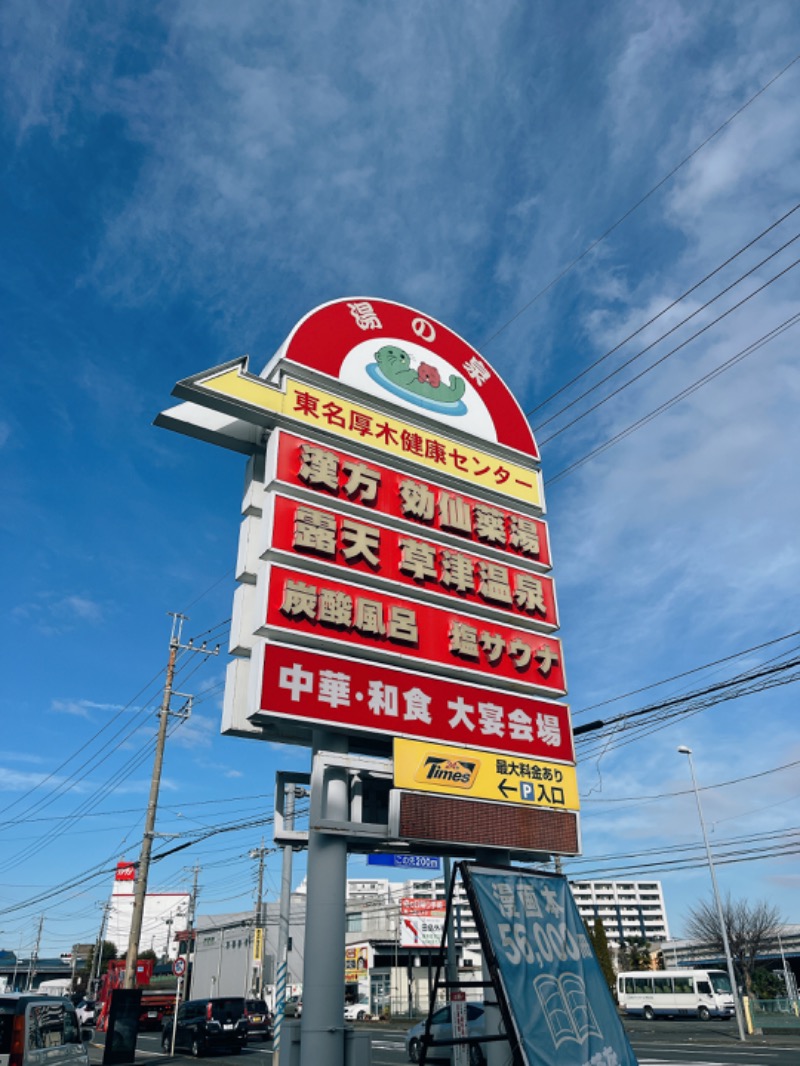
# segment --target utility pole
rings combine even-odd
[[[41,915],[39,922],[35,946],[29,963],[29,967],[27,983],[27,991],[31,991],[33,986],[33,980],[36,974],[36,968],[40,948],[42,931],[43,927],[44,917],[45,916]]]
[[[135,885],[133,907],[125,970],[124,989],[134,989],[136,982],[136,971],[149,872],[164,752],[170,709],[176,661],[179,650],[197,651],[207,655],[218,655],[219,645],[212,651],[208,650],[205,643],[196,649],[191,641],[183,647],[180,642],[182,625],[187,616],[179,613],[169,612],[173,620],[170,641],[170,647],[161,707],[159,714],[159,723],[149,799]]]
[[[250,858],[258,858],[257,895],[253,954],[253,975],[251,981],[251,985],[255,998],[261,999],[263,990],[264,937],[263,892],[264,864],[265,856],[274,849],[265,848],[262,836],[261,847],[249,851]]]
[[[103,906],[103,911],[100,928],[94,953],[87,992],[88,995],[95,995],[98,987],[101,973],[103,948],[106,925],[110,908],[110,902],[106,902]]]
[[[187,965],[186,974],[182,986],[182,999],[187,1000],[190,989],[190,981],[193,975],[193,964],[195,956],[194,945],[194,930],[196,915],[200,865],[196,864],[193,870],[194,875],[190,903],[188,922],[187,955]]]

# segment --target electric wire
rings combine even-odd
[[[706,332],[760,294],[790,271],[800,264],[800,258],[798,258],[714,319],[709,322],[619,386],[541,441],[543,445],[548,443],[609,402]],[[607,378],[598,384],[604,383]]]
[[[489,347],[493,341],[560,281],[653,195],[706,146],[800,60],[800,52],[783,67],[675,166],[598,237],[591,242],[584,250],[569,263],[510,318],[483,342],[483,348]]]
[[[800,666],[800,657],[787,662],[737,676],[695,691],[627,712],[605,722],[589,737],[576,736],[575,747],[580,750],[582,758],[591,758],[599,747],[604,755],[610,750],[627,745],[659,729],[678,717],[688,717],[716,704],[800,680],[800,670],[787,676],[785,672]],[[611,737],[597,735],[608,730],[612,731]],[[648,719],[640,724],[633,721],[644,717]]]
[[[668,304],[568,381],[525,413],[527,417],[531,417],[543,407],[547,405],[632,340],[685,300],[764,237],[780,225],[800,208],[799,202],[731,255],[711,271],[705,275]],[[547,422],[539,424],[543,427]]]
[[[680,680],[693,674],[718,666],[736,659],[740,659],[755,652],[800,635],[800,628],[781,636],[740,650],[729,655],[676,674],[664,679],[596,703],[585,706],[571,713],[573,717],[619,701],[671,682]]]
[[[545,479],[548,486],[555,484],[613,446],[634,433],[717,377],[792,328],[800,322],[800,312],[790,317],[685,388],[666,401],[620,431],[604,441],[560,470],[553,476]]]
[[[556,411],[534,428],[535,434],[586,398],[678,330],[730,292],[741,283],[799,239],[800,233],[798,233],[691,312],[635,354],[629,357],[612,371]],[[735,305],[667,354],[666,359],[680,350],[683,346],[720,321],[732,311],[737,309],[747,300],[742,300]],[[540,443],[545,444],[552,440],[596,408],[590,408],[576,419],[542,439]],[[768,286],[763,286],[745,299],[748,299]],[[768,284],[783,275],[779,273]],[[656,362],[648,370],[660,364]]]

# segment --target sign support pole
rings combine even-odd
[[[345,822],[349,816],[349,797],[346,769],[329,767],[324,781],[320,751],[332,751],[345,754],[348,746],[346,737],[322,730],[315,730],[313,736],[313,754],[311,784],[311,814],[309,828],[307,869],[307,898],[300,1066],[342,1066],[344,1059],[344,984],[343,963],[345,955],[347,852],[347,843],[344,837],[320,832],[313,824],[319,817]]]
[[[277,954],[278,967],[275,994],[275,1010],[273,1030],[273,1066],[279,1066],[280,1059],[281,1037],[284,1019],[288,970],[288,950],[290,929],[291,889],[293,858],[293,847],[288,844],[283,847]],[[288,830],[294,830],[294,816],[297,787],[291,784],[285,795],[285,822]]]

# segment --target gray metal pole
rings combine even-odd
[[[347,752],[347,741],[343,736],[319,730],[314,733],[314,752],[311,783],[311,808],[307,868],[307,899],[300,1065],[308,1066],[344,1066],[344,963],[346,922],[345,913],[347,865],[347,843],[345,837],[319,832],[313,825],[314,817],[321,813],[329,819],[345,822],[349,818],[348,781],[345,769],[329,770],[325,789],[319,751]]]
[[[734,967],[728,937],[724,913],[717,883],[711,850],[706,830],[697,782],[694,770],[691,749],[682,745],[677,751],[688,756],[691,775],[701,827],[718,915],[729,977],[731,985],[740,1040],[745,1042],[746,1038]]]
[[[273,1031],[273,1055],[272,1066],[279,1066],[288,972],[288,946],[290,930],[291,889],[293,849],[290,844],[283,847],[277,952],[276,996]],[[288,832],[294,829],[294,817],[296,786],[290,785],[285,796],[285,824]]]

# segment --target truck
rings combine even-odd
[[[160,1030],[165,1016],[172,1013],[175,1009],[176,987],[152,987],[153,962],[149,960],[138,960],[136,971],[136,987],[142,990],[139,1024],[140,1031],[149,1029]],[[108,964],[108,969],[102,977],[97,993],[97,1013],[95,1028],[101,1031],[107,1030],[113,992],[124,987],[126,965],[124,960],[111,960]]]

